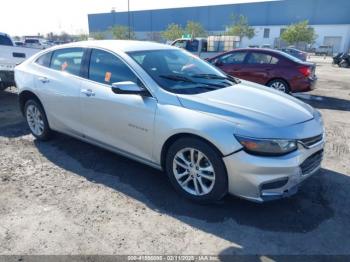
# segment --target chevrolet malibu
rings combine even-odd
[[[319,112],[303,102],[276,90],[229,76],[213,66],[183,50],[170,46],[155,43],[132,41],[87,41],[50,48],[37,54],[15,68],[15,78],[19,93],[20,107],[32,133],[39,140],[48,140],[54,130],[104,148],[166,172],[173,186],[179,193],[192,200],[200,202],[212,202],[220,199],[228,193],[250,200],[260,202],[289,196],[297,192],[299,184],[320,169],[324,144],[323,122]]]

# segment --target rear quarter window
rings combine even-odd
[[[49,67],[50,65],[52,54],[52,52],[47,52],[49,53],[46,53],[42,55],[38,58],[36,58],[38,59],[34,62],[42,66]]]

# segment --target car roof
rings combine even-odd
[[[128,40],[91,40],[87,41],[76,42],[62,45],[60,45],[59,48],[80,47],[100,48],[107,49],[113,51],[131,52],[135,51],[156,50],[176,49],[178,48],[168,45],[151,42],[144,41]]]
[[[247,52],[251,52],[251,51],[272,53],[277,54],[281,54],[280,51],[274,49],[266,48],[239,48],[235,49],[225,52],[219,54],[210,58],[211,59],[212,59],[228,54],[235,52],[242,52],[240,51]]]

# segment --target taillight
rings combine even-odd
[[[310,76],[312,71],[311,72],[311,68],[307,66],[303,66],[303,67],[298,68],[299,72],[306,77],[309,77]]]

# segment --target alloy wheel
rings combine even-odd
[[[274,82],[269,86],[277,90],[282,92],[286,92],[286,86],[283,82],[278,81]]]
[[[215,182],[215,172],[212,164],[207,156],[199,150],[192,148],[186,148],[179,151],[175,156],[173,160],[173,172],[178,183],[182,189],[191,194],[197,196],[201,196],[210,193],[214,186]]]
[[[35,134],[37,136],[41,136],[44,132],[45,126],[42,114],[41,111],[34,105],[32,104],[27,107],[26,114],[27,121],[30,128],[34,135]]]

